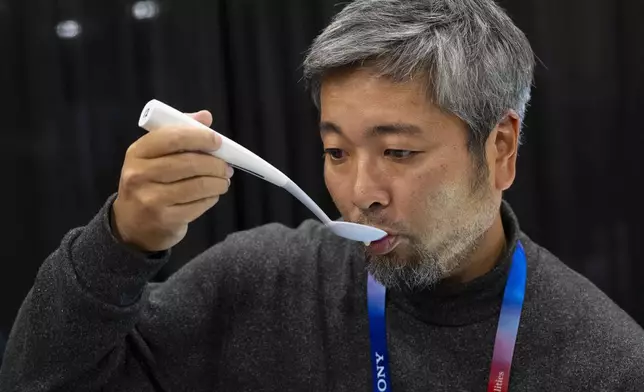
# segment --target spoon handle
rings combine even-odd
[[[289,180],[283,188],[290,193],[301,202],[312,212],[325,224],[329,224],[331,220],[323,211],[297,184],[290,180]]]
[[[286,175],[270,164],[249,150],[221,134],[217,133],[222,138],[222,146],[217,150],[208,153],[225,161],[235,168],[242,170],[280,187],[284,187],[290,180]],[[185,126],[194,127],[215,131],[174,108],[157,100],[152,100],[146,104],[142,112],[139,122],[139,126],[149,132],[151,132],[163,126]]]
[[[249,150],[228,138],[218,133],[222,140],[222,146],[217,150],[209,153],[227,162],[232,166],[285,189],[300,201],[320,219],[325,224],[331,222],[330,218],[319,207],[301,188],[276,168]],[[174,108],[157,100],[152,100],[143,108],[139,123],[139,127],[151,132],[163,126],[184,126],[195,127],[215,131]]]

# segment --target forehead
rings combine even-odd
[[[448,128],[461,127],[462,123],[457,117],[446,113],[442,111],[428,99],[427,90],[427,83],[419,78],[403,82],[395,81],[389,78],[377,75],[374,71],[367,69],[345,69],[335,71],[322,78],[320,97],[321,122],[337,124],[344,129],[352,129],[359,130],[372,129],[383,124],[410,124],[416,126],[422,130],[436,132],[438,128]]]
[[[322,79],[320,99],[322,107],[339,103],[350,106],[354,109],[367,109],[373,106],[386,106],[393,109],[412,109],[433,106],[426,97],[426,84],[419,79],[402,82],[394,81],[387,77],[378,75],[373,70],[366,68],[359,68],[355,69],[342,69],[331,72]]]

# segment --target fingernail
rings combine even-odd
[[[234,173],[234,169],[229,164],[226,168],[226,177],[230,179],[233,175]]]

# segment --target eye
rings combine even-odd
[[[409,158],[417,154],[419,152],[407,150],[406,150],[389,149],[385,151],[385,155],[390,157],[394,159],[401,160]]]
[[[340,149],[333,148],[329,148],[324,150],[324,156],[328,156],[333,160],[340,160],[346,157],[346,155],[344,151]]]

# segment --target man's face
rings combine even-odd
[[[497,217],[501,194],[493,189],[489,174],[489,161],[479,165],[468,149],[467,126],[455,116],[443,113],[426,99],[424,84],[420,82],[397,83],[385,78],[379,78],[367,70],[335,72],[323,80],[321,92],[321,134],[325,152],[325,181],[332,198],[345,220],[380,227],[392,235],[384,240],[367,247],[368,270],[386,286],[428,287],[455,272],[475,248],[478,241]]]

